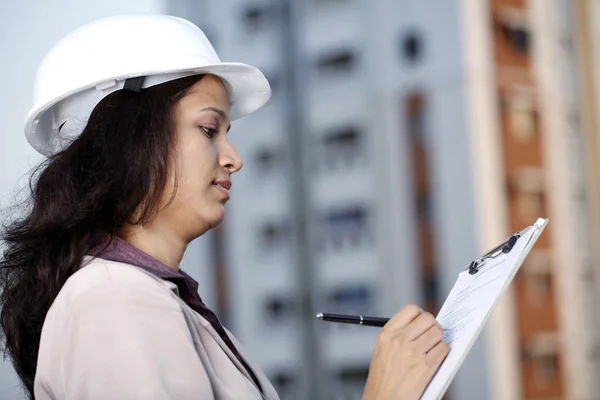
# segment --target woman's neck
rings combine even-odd
[[[143,225],[127,226],[118,236],[133,246],[166,265],[174,270],[178,270],[188,243],[179,237],[175,232],[171,232],[167,229],[159,229],[151,224],[144,227]]]

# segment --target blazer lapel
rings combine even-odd
[[[201,321],[203,327],[211,336],[218,345],[224,351],[231,361],[256,389],[261,395],[264,400],[278,399],[278,397],[266,397],[266,393],[261,391],[256,385],[246,369],[226,344],[218,333],[206,319],[199,314],[195,313]],[[239,344],[227,329],[226,332],[238,350],[241,356],[248,366],[257,376],[264,391],[268,386],[269,390],[271,387],[270,383],[265,386],[263,376],[258,377],[258,374],[238,347]]]
[[[142,269],[139,270],[143,272],[161,283],[167,287],[181,304],[184,310],[184,315],[189,318],[186,314],[190,313],[198,319],[202,325],[205,331],[209,333],[212,338],[226,354],[231,361],[236,367],[246,378],[261,396],[263,400],[280,400],[272,385],[260,370],[255,368],[243,353],[241,344],[237,340],[226,328],[224,328],[226,333],[235,346],[243,360],[253,372],[259,381],[263,390],[261,391],[256,385],[245,367],[233,353],[218,333],[213,327],[203,316],[196,312],[181,299],[178,293],[177,285],[169,281],[164,280]]]

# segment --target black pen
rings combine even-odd
[[[343,323],[356,324],[368,326],[383,327],[389,320],[389,318],[373,317],[358,315],[348,315],[329,313],[319,313],[315,316],[319,319],[325,321]]]
[[[383,327],[389,320],[391,318],[373,317],[358,315],[350,315],[330,313],[319,313],[315,315],[319,319],[323,321],[343,323],[353,324],[357,324],[365,326]],[[442,330],[445,334],[451,331],[451,329],[442,328]]]

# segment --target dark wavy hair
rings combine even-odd
[[[82,267],[83,257],[97,245],[97,238],[107,234],[116,236],[126,224],[144,224],[150,221],[159,209],[166,186],[169,182],[172,151],[175,140],[173,109],[178,102],[202,76],[191,76],[151,87],[138,92],[122,90],[110,94],[95,107],[81,135],[65,150],[51,157],[33,170],[30,176],[28,196],[24,204],[17,205],[18,212],[4,224],[0,239],[4,242],[3,256],[0,262],[0,321],[4,342],[4,356],[9,356],[30,400],[34,398],[33,390],[41,332],[48,310],[68,278]]]

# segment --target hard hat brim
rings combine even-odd
[[[51,99],[40,99],[27,115],[25,123],[25,136],[30,145],[37,151],[43,155],[50,156],[64,149],[79,133],[74,138],[72,134],[69,138],[62,137],[52,117],[52,109],[63,100],[78,94],[87,93],[94,97],[89,102],[89,108],[76,117],[81,121],[86,122],[94,107],[107,95],[122,88],[125,80],[134,77],[145,76],[149,78],[143,88],[149,87],[185,76],[208,74],[220,77],[228,92],[230,100],[230,121],[235,120],[251,113],[262,107],[271,98],[271,88],[265,76],[258,68],[242,63],[222,63],[210,65],[197,65],[176,69],[166,68],[161,71],[150,71],[132,76],[114,77],[115,86],[110,90],[99,91],[96,89],[101,82],[96,82],[86,87],[76,88],[60,97]]]

